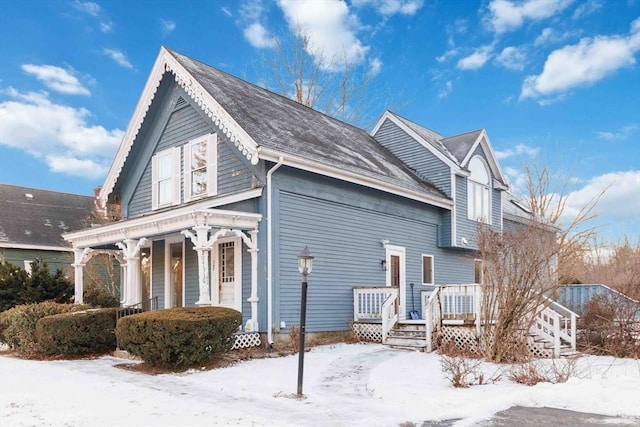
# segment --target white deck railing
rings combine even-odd
[[[442,318],[440,298],[440,288],[437,286],[433,292],[423,292],[421,295],[421,300],[422,314],[426,324],[426,348],[427,352],[431,352],[434,350],[433,345],[433,336],[439,329],[441,324]]]
[[[563,341],[569,345],[573,351],[576,351],[576,327],[578,315],[560,304],[545,297],[543,305],[537,314],[531,328],[531,332],[543,338],[547,341],[553,343],[554,357],[559,357],[561,353],[561,348]]]
[[[395,293],[397,296],[397,288],[383,286],[378,287],[359,287],[353,289],[354,321],[367,321],[376,320],[380,321],[382,318],[382,307],[385,301],[390,295]]]
[[[382,308],[382,344],[386,343],[389,332],[396,324],[398,321],[398,303],[397,305],[398,295],[397,288],[391,288],[395,290],[384,302]]]

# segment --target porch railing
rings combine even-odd
[[[431,353],[434,350],[433,345],[433,336],[441,327],[442,318],[440,296],[441,287],[436,287],[433,292],[421,292],[421,306],[426,328],[426,350]]]
[[[158,308],[158,296],[145,300],[129,306],[121,308],[117,311],[116,316],[116,320],[126,316],[143,312],[148,311],[156,311]]]
[[[354,321],[382,321],[382,307],[386,299],[393,293],[397,293],[397,289],[391,287],[381,286],[379,287],[361,287],[353,288],[353,302],[354,306],[353,310],[354,316]]]
[[[576,351],[576,341],[577,319],[579,317],[576,313],[556,302],[550,299],[545,297],[541,308],[535,318],[530,332],[539,336],[549,342],[553,343],[554,357],[559,357],[561,353],[561,347],[563,342],[570,346],[572,351]]]
[[[398,295],[397,288],[390,288],[394,290],[387,298],[384,302],[382,306],[382,344],[386,343],[389,332],[397,324],[399,316],[398,313]]]

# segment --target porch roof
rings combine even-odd
[[[67,233],[62,236],[66,241],[71,242],[74,248],[84,248],[104,245],[130,239],[148,238],[160,235],[182,231],[200,225],[205,225],[218,228],[241,229],[256,229],[262,218],[261,214],[210,208],[200,208],[192,206],[185,207],[118,222],[98,227],[86,229],[78,232]]]

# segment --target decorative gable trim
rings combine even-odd
[[[202,110],[221,131],[254,166],[259,161],[257,149],[258,145],[237,123],[232,117],[176,59],[166,48],[162,46],[133,114],[115,157],[112,163],[99,196],[104,204],[107,200],[109,195],[113,190],[126,160],[140,130],[163,77],[168,72],[172,73],[176,82]]]
[[[507,190],[508,188],[506,179],[502,172],[485,129],[483,129],[461,163],[461,167],[465,167],[473,156],[474,152],[479,144],[484,152],[487,161],[494,177],[501,185],[496,187],[502,190]]]

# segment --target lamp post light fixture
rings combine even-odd
[[[306,313],[307,289],[307,276],[311,273],[313,264],[313,257],[307,246],[305,247],[298,256],[298,269],[302,276],[301,300],[300,319],[299,344],[298,378],[297,385],[297,393],[298,397],[302,396],[303,373],[304,367],[304,353],[305,335]]]

